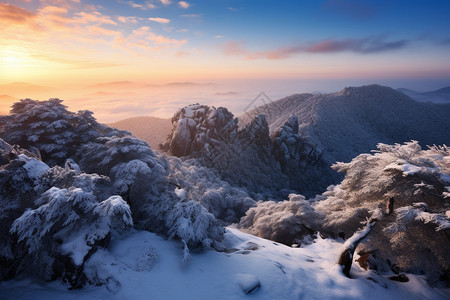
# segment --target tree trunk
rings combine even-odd
[[[351,237],[344,243],[344,246],[342,251],[337,262],[341,267],[344,274],[348,277],[350,277],[350,271],[353,260],[354,251],[358,245],[363,239],[367,237],[370,232],[372,228],[376,223],[377,219],[370,219],[367,224],[363,229],[359,230]]]

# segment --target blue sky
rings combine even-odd
[[[395,79],[416,78],[445,80],[450,78],[450,1],[367,1],[345,0],[299,1],[269,1],[219,0],[215,1],[131,0],[88,1],[72,0],[19,0],[0,2],[0,20],[2,27],[0,51],[4,58],[0,63],[6,67],[15,67],[17,72],[8,75],[0,74],[1,82],[23,79],[47,80],[68,79],[77,81],[102,76],[107,80],[189,80],[201,79],[208,80],[227,79],[284,78],[325,79],[364,78],[368,79],[391,78]]]

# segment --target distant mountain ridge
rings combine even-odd
[[[414,100],[421,102],[430,102],[438,104],[446,104],[450,103],[450,86],[433,91],[423,92],[419,92],[412,90],[404,88],[402,88],[396,89],[399,91],[407,95],[413,99]]]
[[[209,86],[214,84],[212,83],[207,83],[185,82],[171,82],[163,84],[159,84],[143,83],[131,81],[116,81],[112,82],[107,82],[99,83],[86,87],[89,89],[95,89],[110,88],[114,89],[135,88],[140,89],[153,88],[188,87]]]
[[[421,103],[413,100],[408,96],[389,87],[377,85],[356,87],[348,87],[339,92],[327,94],[295,94],[256,108],[239,117],[240,124],[248,124],[256,114],[265,114],[272,134],[292,115],[296,115],[299,120],[299,134],[316,147],[324,150],[323,158],[330,164],[339,161],[349,161],[358,154],[368,152],[376,148],[376,143],[402,143],[413,139],[419,141],[423,146],[435,144],[450,144],[450,104],[443,104]]]
[[[17,98],[9,95],[0,95],[0,115],[7,115],[9,112],[10,106],[12,102],[17,101]]]
[[[139,117],[134,117],[108,124],[109,126],[124,130],[129,131],[135,136],[145,141],[149,144],[152,149],[158,149],[160,143],[164,142],[167,137],[171,131],[171,123],[170,119],[164,119],[155,117],[147,116],[143,116]]]

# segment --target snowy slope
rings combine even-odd
[[[43,283],[27,279],[0,283],[0,299],[135,299],[318,299],[449,299],[450,290],[443,288],[430,288],[422,277],[408,274],[409,282],[401,283],[380,276],[372,271],[364,271],[354,262],[351,271],[351,279],[344,276],[335,264],[343,243],[332,240],[318,238],[315,243],[305,248],[292,248],[246,234],[228,227],[224,242],[230,250],[226,252],[207,251],[203,253],[192,254],[191,262],[186,265],[181,264],[182,246],[180,242],[164,239],[152,233],[141,231],[137,231],[122,240],[116,241],[109,247],[109,251],[97,252],[92,260],[101,265],[103,276],[112,278],[107,286],[87,287],[81,290],[69,290],[59,282]],[[245,291],[256,287],[260,285],[246,296]]]

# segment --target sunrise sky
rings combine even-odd
[[[79,88],[105,82],[124,81],[158,84],[181,81],[218,83],[233,80],[271,80],[291,82],[293,87],[308,89],[307,85],[298,83],[316,80],[334,80],[345,86],[351,84],[356,80],[424,90],[450,85],[450,1],[382,1],[335,0],[313,1],[261,1],[228,0],[183,1],[165,0],[136,1],[119,0],[97,1],[65,0],[20,0],[0,2],[0,84],[4,89],[0,93],[17,98],[24,97],[25,88],[16,85],[16,93],[10,83],[21,82],[42,86]],[[60,91],[55,97],[68,97]],[[335,88],[331,85],[322,90]],[[222,94],[233,92],[228,89]]]

